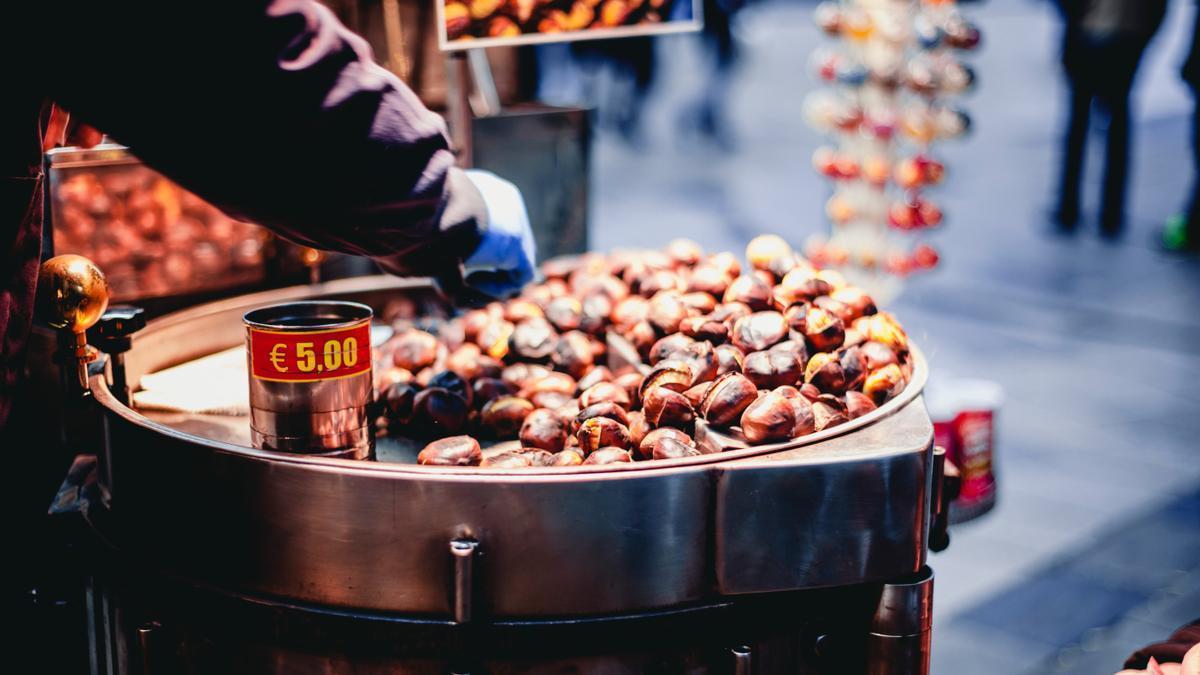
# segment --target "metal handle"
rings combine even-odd
[[[454,566],[452,600],[453,619],[455,623],[462,624],[471,623],[474,612],[473,602],[474,588],[474,562],[479,542],[470,539],[458,538],[450,541],[450,551]]]

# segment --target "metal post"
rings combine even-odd
[[[450,54],[447,63],[447,113],[452,141],[457,155],[459,166],[466,168],[473,166],[472,117],[470,98],[471,74],[467,56],[461,51]]]
[[[753,663],[752,647],[744,646],[733,647],[730,651],[733,663],[732,671],[733,675],[751,675]]]
[[[914,576],[883,585],[867,641],[867,675],[928,675],[930,667],[933,588],[933,572],[927,565]]]
[[[454,564],[453,596],[452,600],[453,616],[455,623],[462,624],[470,623],[473,617],[474,569],[473,570],[475,556],[478,546],[478,542],[467,539],[455,539],[450,542],[450,550]]]

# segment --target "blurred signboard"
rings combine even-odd
[[[507,46],[695,31],[701,28],[701,13],[700,0],[437,0],[440,48],[447,51],[499,46]]]

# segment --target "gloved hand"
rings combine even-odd
[[[514,295],[535,276],[535,243],[522,196],[516,186],[487,171],[468,170],[466,174],[482,195],[488,211],[488,224],[478,248],[464,261],[465,283],[470,287],[495,298],[506,298]]]

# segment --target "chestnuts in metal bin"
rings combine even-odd
[[[757,237],[747,249],[747,268],[729,253],[706,255],[692,242],[674,241],[666,253],[628,251],[608,256],[590,254],[547,262],[542,270],[547,280],[527,287],[517,299],[469,311],[457,318],[415,317],[415,308],[402,311],[396,335],[376,349],[378,430],[432,440],[420,454],[420,463],[512,469],[606,464],[688,458],[702,453],[692,435],[708,428],[741,434],[751,444],[781,442],[840,425],[874,411],[905,388],[914,368],[906,334],[892,315],[879,311],[871,297],[833,271],[817,269],[776,236]],[[482,438],[519,441],[520,449],[483,454],[477,441],[461,434],[471,428]]]

